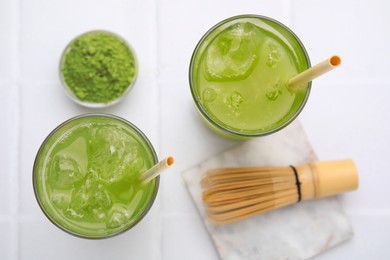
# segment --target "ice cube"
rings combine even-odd
[[[82,219],[84,216],[84,215],[79,213],[72,208],[70,207],[66,209],[65,215],[69,218],[76,220]]]
[[[93,217],[97,219],[103,218],[105,213],[109,210],[112,204],[110,195],[107,189],[99,182],[98,178],[94,173],[90,173],[85,180],[84,184],[79,189],[74,191],[68,208],[68,212],[71,217],[77,217],[84,216]]]
[[[121,227],[122,226],[126,223],[127,219],[126,215],[124,213],[120,212],[113,212],[110,217],[110,219],[108,223],[107,222],[108,227],[113,228]]]
[[[125,205],[119,204],[115,204],[110,211],[108,219],[106,223],[106,226],[110,228],[117,228],[125,225],[129,220],[131,216],[128,209]]]
[[[100,207],[96,208],[93,208],[92,210],[92,214],[95,219],[102,220],[106,219],[107,215],[106,210],[104,208]]]
[[[60,209],[64,210],[68,207],[71,200],[72,194],[72,190],[59,190],[55,189],[51,191],[50,195],[50,199],[55,206]]]
[[[53,159],[51,163],[51,167],[49,173],[49,183],[55,188],[61,189],[68,188],[74,184],[82,180],[84,176],[81,167],[77,161],[71,158],[67,157],[63,155],[56,155]]]
[[[277,99],[282,93],[281,89],[283,86],[283,85],[280,80],[277,80],[276,83],[272,84],[271,86],[267,88],[266,97],[268,100],[273,101],[277,100]]]
[[[82,218],[87,213],[86,211],[91,195],[88,191],[85,190],[85,186],[84,186],[79,190],[74,192],[72,196],[71,200],[67,209],[68,217],[75,218]]]
[[[225,98],[224,102],[231,113],[231,115],[238,116],[241,114],[241,106],[244,101],[244,99],[242,95],[239,92],[235,91],[231,94],[231,95]]]
[[[87,215],[92,217],[98,220],[106,219],[108,210],[111,208],[111,198],[108,192],[102,185],[98,185],[98,187],[94,190],[89,198],[87,206],[86,206],[84,211]]]
[[[217,98],[217,94],[215,90],[212,88],[208,88],[203,91],[203,100],[207,102],[211,102],[215,100]]]
[[[237,23],[224,30],[211,42],[206,51],[206,67],[205,71],[207,79],[211,81],[220,81],[241,80],[246,78],[250,75],[258,61],[259,51],[258,47],[259,37],[261,37],[260,31],[254,24],[247,22],[243,23]]]
[[[98,172],[99,178],[104,181],[110,183],[117,182],[123,179],[130,170],[130,166],[133,160],[137,159],[138,153],[138,145],[136,141],[130,137],[128,133],[126,133],[124,129],[114,126],[106,126],[97,130],[91,143],[93,153],[89,157],[91,167]]]
[[[101,184],[99,184],[96,190],[92,193],[92,197],[90,201],[89,200],[90,205],[97,206],[100,208],[109,209],[111,206],[111,198],[109,193],[107,189]]]
[[[145,165],[144,159],[142,157],[138,157],[132,161],[131,166],[131,170],[133,173],[137,173],[141,171],[141,169],[142,171]]]
[[[281,49],[276,42],[270,39],[269,39],[267,43],[266,44],[266,48],[268,52],[267,56],[266,65],[271,68],[275,68],[280,61],[282,57],[282,53]]]

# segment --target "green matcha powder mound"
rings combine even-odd
[[[92,32],[81,36],[71,43],[68,50],[65,54],[61,69],[65,83],[72,92],[79,100],[94,103],[108,103],[118,98],[124,93],[135,78],[136,71],[136,67],[134,55],[125,43],[117,37],[111,34],[103,32]]]

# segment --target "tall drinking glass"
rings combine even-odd
[[[192,55],[189,72],[190,89],[198,111],[204,122],[213,130],[223,136],[238,139],[244,139],[272,134],[290,124],[301,112],[309,96],[312,83],[308,83],[306,87],[293,89],[286,85],[289,79],[310,67],[310,61],[303,45],[296,35],[287,27],[274,19],[257,15],[241,15],[229,18],[215,25],[201,38]]]
[[[96,239],[114,236],[132,228],[145,216],[151,207],[156,197],[159,185],[159,177],[145,184],[140,183],[139,176],[158,162],[157,157],[152,145],[144,134],[135,126],[126,120],[112,115],[102,114],[86,114],[67,120],[52,131],[44,141],[37,154],[33,169],[33,185],[37,201],[43,212],[51,222],[61,229],[73,235],[84,238]]]

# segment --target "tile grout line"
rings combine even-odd
[[[289,10],[290,8],[289,12],[290,12],[289,16],[291,27],[294,30],[296,30],[295,25],[295,0],[291,0],[290,3]]]
[[[16,32],[16,57],[15,75],[16,86],[15,91],[14,118],[13,127],[16,129],[15,134],[14,146],[15,148],[12,157],[14,173],[11,179],[11,195],[10,199],[11,207],[11,223],[10,252],[11,259],[19,259],[19,242],[20,236],[19,229],[20,225],[19,220],[19,211],[20,203],[19,190],[20,186],[19,184],[21,167],[20,166],[21,157],[20,153],[21,149],[21,83],[20,85],[21,55],[21,0],[15,2],[15,16]]]
[[[154,38],[154,49],[156,69],[155,78],[156,76],[157,98],[157,105],[158,109],[157,122],[157,147],[161,153],[162,147],[162,118],[163,112],[161,107],[162,105],[162,99],[160,87],[161,79],[160,81],[161,71],[160,64],[161,66],[160,47],[160,32],[159,19],[160,21],[159,10],[160,6],[159,4],[159,0],[153,0],[154,9],[154,13],[155,21],[153,28]],[[163,259],[163,243],[164,221],[162,217],[157,218],[158,224],[158,233],[159,241],[157,250],[153,258],[159,260]],[[158,209],[161,217],[164,205],[163,200],[163,190],[160,179],[160,206]]]
[[[286,25],[291,28],[295,27],[294,26],[294,22],[293,7],[293,1],[295,0],[284,0],[282,1],[283,9],[283,15],[285,20],[286,18]]]
[[[372,209],[368,208],[362,209],[349,209],[351,210],[344,209],[344,211],[348,216],[352,216],[371,217],[390,217],[390,209],[378,208],[379,209],[375,208]]]

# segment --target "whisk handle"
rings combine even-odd
[[[313,162],[309,164],[312,171],[314,183],[315,191],[315,198],[330,196],[345,192],[355,190],[358,188],[358,173],[355,164],[352,160],[336,160],[338,161],[317,162]]]

